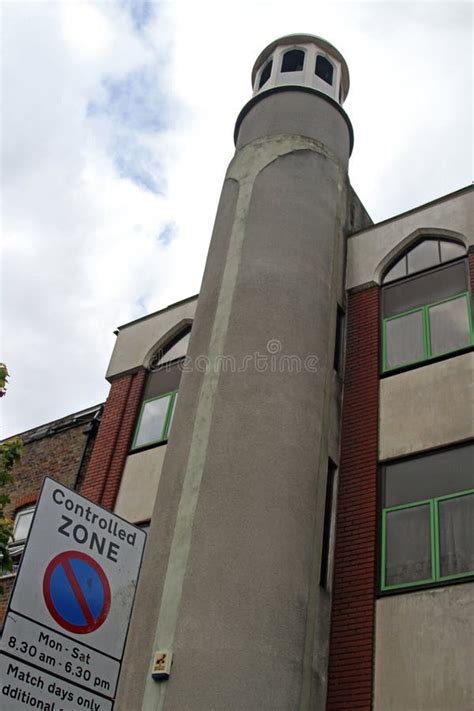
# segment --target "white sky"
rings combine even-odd
[[[1,400],[1,438],[103,401],[109,391],[104,376],[114,343],[115,327],[198,292],[223,177],[233,151],[233,129],[238,112],[251,95],[250,72],[257,55],[272,40],[287,33],[306,32],[324,36],[344,54],[351,73],[351,88],[345,107],[354,127],[355,145],[350,167],[351,183],[376,222],[469,184],[472,178],[472,5],[458,2],[286,2],[178,0],[150,3],[140,0],[90,3],[70,2],[18,2],[1,3],[2,262],[2,322],[0,360],[7,363],[12,375],[7,396]]]

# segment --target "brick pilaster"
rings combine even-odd
[[[141,369],[135,373],[119,377],[112,382],[110,393],[104,408],[102,419],[87,471],[80,489],[80,493],[107,508],[113,509],[130,444],[146,375],[146,369]]]
[[[327,711],[369,711],[372,707],[374,639],[377,516],[376,495],[378,450],[379,366],[379,287],[371,287],[361,292],[350,294],[348,304],[347,344],[341,439],[341,457],[339,473],[333,595],[329,665]]]

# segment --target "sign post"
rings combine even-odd
[[[108,711],[112,709],[146,535],[143,531],[47,477],[44,482],[11,598],[0,644],[0,709],[17,710],[36,707],[49,711],[68,711],[88,709],[95,711]]]

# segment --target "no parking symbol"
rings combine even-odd
[[[92,632],[99,628],[106,620],[111,605],[111,595],[109,582],[105,573],[101,567],[93,558],[86,554],[78,551],[65,551],[54,557],[49,563],[45,571],[43,582],[43,596],[49,612],[55,621],[65,630],[78,634],[83,634]]]

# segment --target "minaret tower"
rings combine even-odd
[[[327,566],[328,518],[327,506],[328,466],[338,465],[340,381],[334,366],[339,307],[343,307],[343,277],[346,227],[352,198],[347,173],[353,130],[342,105],[350,87],[347,65],[339,52],[324,39],[304,34],[286,36],[271,43],[259,56],[252,71],[253,96],[238,115],[235,131],[236,149],[224,181],[184,372],[136,598],[116,708],[125,711],[261,711],[325,709],[331,588],[321,580],[321,566]],[[165,650],[174,655],[170,678],[161,682],[151,679],[153,654]]]

